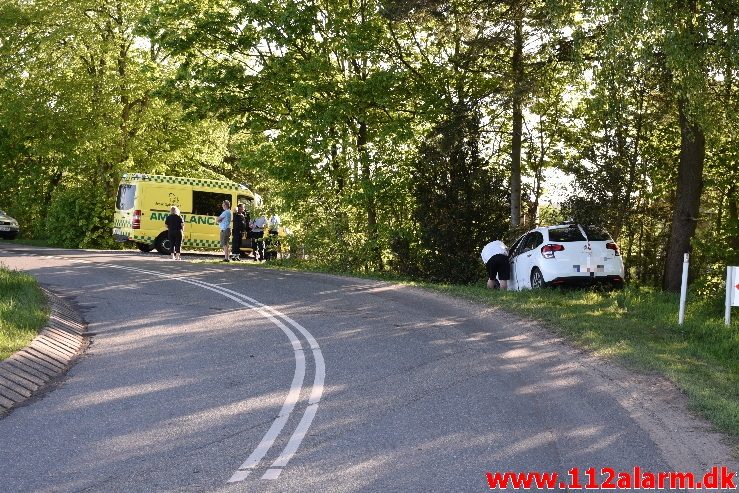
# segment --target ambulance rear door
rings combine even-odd
[[[173,205],[179,208],[184,220],[188,210],[192,208],[191,194],[189,192],[189,187],[180,186],[166,183],[146,182],[142,189],[143,193],[140,201],[144,209],[143,216],[148,219],[147,224],[142,224],[142,229],[146,229],[145,234],[155,238],[162,232],[167,230],[166,226],[164,222],[166,218],[170,213],[170,209]],[[183,240],[188,238],[188,229],[186,224]]]
[[[114,222],[113,235],[116,241],[126,241],[133,235],[133,220],[134,212],[137,206],[136,200],[137,198],[137,185],[134,183],[129,183],[124,180],[119,185],[116,201],[116,208],[114,214]]]
[[[206,190],[194,188],[191,195],[192,203],[192,214],[187,219],[185,228],[189,229],[194,246],[218,248],[220,239],[219,227],[216,218],[223,212],[222,203],[227,200],[231,203],[233,199],[232,193],[226,191],[212,190]]]

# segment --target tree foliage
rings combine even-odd
[[[508,230],[507,192],[503,184],[503,177],[490,167],[481,156],[479,146],[479,119],[465,111],[459,111],[430,131],[421,147],[418,160],[413,169],[414,195],[417,205],[415,217],[420,226],[421,259],[419,263],[425,278],[460,283],[470,283],[480,278],[482,266],[478,259],[480,247],[493,238],[503,238]]]
[[[4,208],[18,218],[25,234],[49,239],[68,246],[113,246],[110,233],[114,197],[121,174],[126,171],[161,172],[201,170],[192,157],[204,163],[214,159],[195,148],[210,125],[206,121],[190,122],[183,120],[178,106],[165,103],[155,95],[170,70],[147,39],[135,36],[133,32],[148,3],[134,0],[87,0],[70,4],[39,0],[32,2],[5,2],[0,8],[0,152],[3,172],[0,176],[0,195],[13,198]],[[213,146],[219,136],[210,133],[207,146]]]

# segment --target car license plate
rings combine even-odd
[[[7,226],[0,226],[0,231],[11,231],[11,228]]]

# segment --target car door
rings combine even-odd
[[[526,289],[528,286],[527,277],[524,273],[525,269],[525,265],[527,262],[527,252],[526,245],[529,240],[530,233],[528,233],[520,239],[514,251],[511,263],[511,275],[515,282],[516,290]]]
[[[534,231],[527,234],[523,241],[517,258],[516,267],[516,277],[519,289],[530,288],[530,273],[536,259],[534,256],[536,252],[535,248],[538,238],[542,235],[539,233]]]
[[[540,248],[544,242],[543,234],[539,231],[533,231],[527,239],[526,248],[526,252],[524,256],[525,260],[525,271],[521,274],[525,276],[525,284],[527,287],[531,287],[531,278],[532,270],[537,267],[541,270],[540,263],[542,259]]]
[[[517,251],[526,235],[521,235],[513,244],[509,250],[510,274],[509,286],[509,290],[519,290],[519,289],[515,275],[515,268],[517,256]]]

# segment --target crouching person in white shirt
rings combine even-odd
[[[507,290],[507,283],[510,278],[510,264],[508,256],[508,250],[505,244],[499,240],[494,240],[483,247],[481,254],[482,260],[486,267],[488,276],[487,289],[494,289],[496,276],[500,282],[500,289]]]

